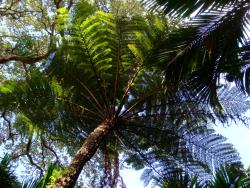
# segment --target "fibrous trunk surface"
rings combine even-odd
[[[55,183],[49,188],[73,188],[82,170],[82,169],[86,162],[88,162],[95,153],[98,148],[100,144],[109,133],[114,125],[109,121],[107,120],[103,122],[98,126],[94,130],[85,140],[82,146],[78,151],[69,165],[65,170],[65,171],[62,176],[55,181]]]

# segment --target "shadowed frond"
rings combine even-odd
[[[178,1],[172,0],[143,0],[144,3],[149,9],[153,10],[158,9],[162,9],[166,14],[179,16],[184,17],[190,16],[192,13],[197,12],[197,11],[202,12],[215,9],[222,8],[229,5],[234,6],[241,2],[248,2],[245,0],[242,1],[238,0],[224,0],[220,1],[202,0],[182,0]]]
[[[176,173],[180,169],[187,173],[192,177],[198,176],[198,182],[203,183],[212,178],[212,172],[220,167],[221,165],[239,163],[240,161],[239,155],[232,145],[225,142],[225,138],[214,133],[213,129],[207,129],[205,125],[190,125],[192,124],[184,125],[177,129],[178,125],[168,125],[163,129],[161,125],[155,127],[136,124],[128,124],[124,130],[120,132],[120,137],[127,149],[125,153],[128,157],[127,162],[132,164],[139,169],[146,167],[150,168],[144,172],[147,184],[152,180],[156,180],[156,183],[167,181],[169,176]]]
[[[152,51],[151,58],[149,58],[149,65],[156,63],[165,70],[166,83],[171,86],[174,87],[184,80],[187,81],[188,89],[195,92],[199,92],[200,98],[212,101],[216,96],[216,88],[220,82],[221,74],[224,73],[229,76],[226,77],[231,79],[231,81],[235,81],[240,88],[247,91],[247,87],[244,87],[248,77],[244,77],[244,73],[248,69],[243,69],[250,63],[246,61],[242,61],[242,49],[248,46],[249,36],[248,28],[250,3],[243,1],[235,2],[235,4],[226,5],[220,8],[209,9],[194,17],[190,20],[186,22],[185,26],[170,33],[169,38],[163,41]],[[184,4],[184,2],[178,2]]]

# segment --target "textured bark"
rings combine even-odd
[[[110,154],[106,144],[105,142],[103,148],[102,146],[102,151],[104,158],[104,175],[100,182],[100,187],[98,188],[110,187],[112,184],[112,167],[111,163]]]
[[[65,170],[65,173],[59,178],[56,181],[50,188],[73,188],[80,174],[85,163],[88,162],[95,153],[103,139],[107,136],[112,129],[114,125],[111,121],[105,121],[102,123],[87,137],[82,146],[78,151],[69,165]]]
[[[118,179],[120,175],[119,174],[119,167],[120,169],[119,164],[119,151],[118,153],[119,145],[119,141],[117,137],[116,138],[115,150],[114,153],[115,151],[114,158],[114,164],[113,179],[113,187],[116,187],[119,180]]]

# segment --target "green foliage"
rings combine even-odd
[[[48,168],[45,175],[44,176],[42,182],[41,188],[46,188],[46,186],[52,183],[59,177],[61,173],[61,169],[57,166],[55,165],[57,164],[51,164]]]
[[[68,9],[64,7],[61,8],[57,9],[57,17],[55,21],[55,22],[57,25],[56,30],[61,31],[65,30],[66,28],[67,30],[67,26],[68,24],[67,23],[69,14],[68,16]]]
[[[1,101],[0,108],[6,111],[13,111],[16,115],[14,126],[19,132],[25,135],[31,135],[35,132],[39,134],[44,132],[44,131],[56,136],[61,135],[64,128],[66,129],[67,125],[63,126],[63,122],[61,122],[61,118],[64,118],[64,112],[65,108],[64,103],[69,92],[65,88],[64,91],[54,77],[51,81],[47,77],[43,75],[38,71],[34,71],[30,76],[30,77],[25,80],[14,81],[14,80],[7,81],[2,83],[1,88],[2,93],[1,96]],[[70,128],[74,130],[74,127]]]
[[[21,188],[45,188],[49,186],[59,175],[61,170],[54,164],[50,164],[47,169],[45,175],[41,178],[40,179],[36,178],[30,178],[24,179],[24,181],[22,183]]]
[[[80,23],[80,20],[72,32],[72,36],[57,53],[56,56],[49,69],[50,74],[56,75],[59,80],[70,87],[74,86],[74,90],[81,93],[81,95],[88,99],[81,102],[83,106],[92,111],[99,110],[103,108],[107,109],[116,106],[117,100],[122,98],[127,87],[132,87],[127,85],[133,78],[133,74],[136,75],[143,63],[144,59],[143,57],[148,49],[153,45],[147,36],[151,36],[152,32],[148,33],[149,27],[141,17],[136,17],[127,19],[123,18],[116,18],[111,14],[98,11],[95,14],[90,16]],[[65,74],[70,76],[65,77]]]
[[[96,12],[97,8],[97,7],[94,6],[90,1],[82,0],[78,2],[76,7],[75,8],[74,17],[73,21],[75,21],[81,23],[90,15],[92,15]]]
[[[10,159],[8,155],[5,155],[2,159],[0,163],[0,183],[2,187],[11,188],[16,188],[18,187],[18,183],[17,179],[12,170],[10,164]]]
[[[18,55],[22,55],[23,56],[28,55],[32,55],[34,48],[35,41],[33,40],[31,36],[25,36],[21,38],[19,38],[14,42],[16,42],[15,46],[15,50]]]
[[[240,166],[232,166],[234,165],[230,166],[223,167],[217,171],[216,172],[214,179],[211,183],[209,187],[214,188],[224,187],[227,188],[233,187],[238,188],[246,188],[250,187],[250,186],[249,182],[246,181],[247,177],[249,180],[249,176],[247,176]]]

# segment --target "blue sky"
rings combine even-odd
[[[235,125],[237,124],[234,124],[229,127],[216,127],[216,130],[221,134],[227,138],[228,138],[228,142],[232,143],[238,151],[239,152],[243,163],[246,169],[247,168],[250,166],[250,129],[245,126],[241,124]]]

